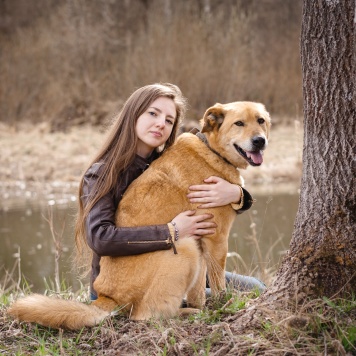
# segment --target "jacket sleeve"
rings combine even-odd
[[[115,219],[116,207],[113,194],[109,192],[104,196],[93,206],[86,219],[86,232],[88,245],[98,256],[122,256],[133,255],[160,250],[166,250],[172,248],[170,232],[167,225],[158,225],[135,227],[119,227],[115,226]],[[98,177],[96,169],[90,171],[84,176],[83,193],[81,198],[84,205],[87,203],[88,197],[93,188]]]
[[[242,187],[243,192],[244,196],[244,203],[241,209],[237,210],[236,213],[239,214],[240,214],[248,210],[252,205],[254,201],[252,197],[248,191]]]

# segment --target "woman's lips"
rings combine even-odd
[[[162,134],[160,132],[156,132],[152,131],[151,134],[156,137],[162,137]]]

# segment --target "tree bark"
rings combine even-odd
[[[301,56],[303,77],[304,127],[303,170],[301,185],[301,194],[290,249],[279,268],[274,282],[262,299],[292,300],[299,303],[307,297],[343,295],[356,291],[356,244],[355,149],[356,123],[355,87],[356,71],[355,59],[355,0],[304,0],[301,39]]]

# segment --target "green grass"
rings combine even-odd
[[[15,290],[0,294],[0,355],[100,355],[106,352],[142,355],[169,355],[179,352],[191,355],[207,355],[217,352],[225,353],[239,350],[240,354],[253,355],[313,355],[322,354],[333,355],[356,355],[356,301],[355,296],[345,299],[340,298],[311,300],[292,312],[287,310],[268,310],[267,314],[261,313],[260,319],[250,328],[244,329],[236,314],[240,314],[259,297],[258,293],[239,293],[229,289],[218,296],[207,300],[206,307],[198,314],[183,318],[177,318],[166,320],[152,320],[145,322],[134,322],[121,315],[107,319],[102,324],[92,328],[84,328],[78,331],[57,330],[29,323],[21,323],[6,316],[6,309],[12,301],[20,295],[30,293],[28,285],[24,284],[26,290]],[[65,299],[87,300],[87,287],[74,294],[66,284],[62,284],[66,289],[59,293]],[[52,294],[52,290],[47,290],[45,294]]]
[[[212,297],[208,298],[205,308],[199,313],[190,317],[190,321],[196,321],[198,320],[210,324],[214,324],[220,322],[224,316],[234,314],[245,307],[247,302],[258,297],[260,293],[257,291],[253,291],[246,293],[238,293],[228,288],[227,290],[216,297]]]

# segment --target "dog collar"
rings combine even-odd
[[[204,143],[205,143],[208,148],[214,153],[221,158],[227,163],[233,166],[234,166],[231,162],[221,155],[218,152],[211,148],[205,135],[201,132],[200,132],[198,128],[194,128],[189,132],[195,135]]]

